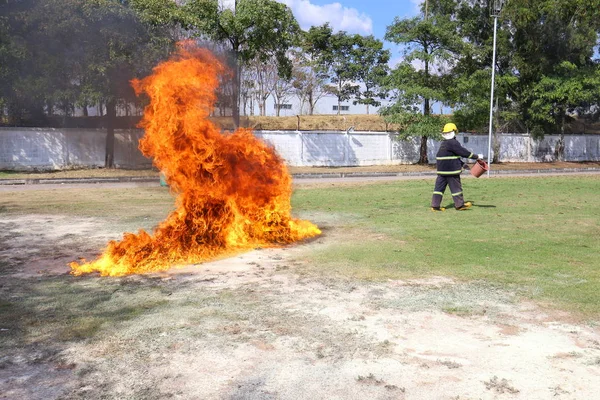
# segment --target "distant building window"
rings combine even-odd
[[[340,106],[340,111],[349,111],[349,106],[342,106],[344,105]],[[338,107],[337,105],[333,105],[333,111],[338,111]]]
[[[282,110],[290,110],[292,109],[292,105],[290,104],[274,104],[274,109],[277,110],[277,109]]]

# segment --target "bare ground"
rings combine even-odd
[[[107,242],[132,227],[100,219],[26,215],[2,217],[0,224],[0,399],[489,399],[593,399],[600,393],[600,330],[597,325],[577,323],[570,316],[520,300],[514,293],[480,282],[459,282],[445,277],[372,283],[321,277],[308,269],[303,255],[323,246],[330,246],[344,239],[345,233],[330,229],[318,239],[285,248],[259,249],[227,259],[170,270],[166,273],[118,278],[72,277],[65,264],[81,255],[91,257]]]

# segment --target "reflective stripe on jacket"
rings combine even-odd
[[[462,164],[461,157],[473,159],[477,159],[479,157],[460,145],[456,138],[451,139],[443,140],[436,155],[437,174],[442,175],[459,175],[462,171]]]

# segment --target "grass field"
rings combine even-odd
[[[519,287],[521,294],[535,300],[552,303],[572,311],[600,315],[600,261],[597,256],[600,245],[600,210],[597,206],[600,177],[568,177],[464,180],[466,199],[474,201],[474,208],[464,212],[455,211],[447,194],[443,202],[449,209],[442,213],[432,213],[428,207],[433,185],[431,180],[408,181],[337,188],[298,190],[294,198],[295,210],[314,215],[316,220],[326,219],[321,223],[325,236],[341,229],[347,233],[347,237],[309,256],[312,265],[322,273],[370,279],[388,279],[438,275],[455,277],[464,280],[483,280],[495,284]]]

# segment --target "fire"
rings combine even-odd
[[[110,241],[100,258],[88,263],[70,263],[73,275],[97,272],[104,276],[117,276],[166,270],[173,266],[195,263],[257,247],[290,243],[321,234],[319,228],[308,221],[291,218],[291,177],[282,159],[273,148],[255,137],[249,129],[239,129],[231,133],[224,133],[208,119],[216,99],[215,91],[226,68],[208,51],[183,42],[176,57],[155,67],[153,74],[143,79],[131,82],[137,94],[146,93],[150,100],[140,126],[145,129],[145,135],[140,141],[140,149],[147,157],[152,157],[157,168],[165,173],[172,192],[177,195],[176,209],[150,234],[141,229],[138,234],[126,233],[121,241]]]

